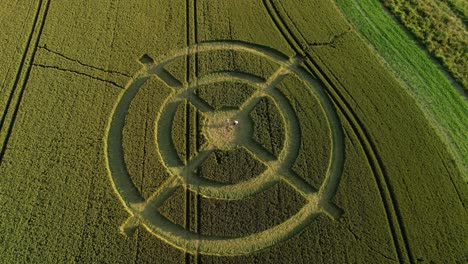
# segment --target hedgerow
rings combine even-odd
[[[442,1],[428,0],[413,1],[393,0],[382,0],[383,4],[390,9],[393,14],[414,34],[418,40],[422,42],[430,53],[441,61],[442,63],[463,86],[466,93],[468,88],[468,59],[467,47],[468,45],[468,36],[464,19],[459,17],[449,8],[451,7]]]

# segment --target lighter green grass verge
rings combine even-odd
[[[468,92],[468,69],[466,66],[468,63],[468,53],[466,52],[468,44],[468,32],[463,21],[464,17],[455,9],[444,2],[433,0],[407,1],[400,0],[380,0],[388,9],[425,47],[429,53],[440,61],[451,75],[462,84],[466,92]]]
[[[374,48],[393,71],[406,85],[417,102],[443,139],[449,147],[464,176],[464,180],[468,182],[468,144],[466,140],[468,128],[468,106],[465,100],[456,90],[449,79],[431,59],[424,50],[420,48],[408,34],[386,11],[378,1],[366,0],[357,1],[337,0],[337,4],[347,18],[361,34]]]

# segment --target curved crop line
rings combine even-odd
[[[314,197],[316,192],[313,187],[306,183],[306,181],[290,170],[299,154],[301,143],[300,139],[302,135],[298,118],[289,102],[279,90],[275,89],[270,92],[271,97],[281,110],[281,113],[284,114],[283,119],[288,129],[286,129],[285,140],[283,148],[279,155],[278,160],[282,163],[286,165],[286,167],[283,165],[279,170],[282,179],[297,191],[305,198],[309,200]],[[331,158],[329,161],[330,164],[334,162]],[[327,175],[324,177],[328,177],[329,173],[327,170]]]
[[[344,154],[343,136],[339,119],[332,104],[321,87],[315,81],[299,64],[303,59],[297,57],[277,62],[282,66],[265,81],[261,82],[261,77],[245,73],[227,73],[209,75],[196,81],[194,86],[187,85],[186,89],[180,90],[176,86],[162,104],[155,121],[155,145],[160,150],[158,154],[165,168],[172,176],[145,202],[129,176],[124,159],[122,142],[125,117],[133,100],[142,84],[153,74],[157,75],[162,66],[156,65],[147,65],[140,71],[118,99],[109,122],[105,148],[108,168],[114,188],[130,215],[139,219],[128,223],[141,223],[152,233],[174,246],[192,253],[197,252],[214,255],[236,255],[249,253],[266,248],[297,234],[321,212],[325,212],[332,216],[336,216],[336,208],[329,200],[337,187],[341,173],[343,161],[340,157]],[[284,147],[277,161],[267,161],[269,169],[259,176],[247,181],[232,185],[222,184],[198,177],[191,172],[209,155],[210,150],[202,151],[184,167],[181,165],[171,139],[171,124],[177,106],[187,91],[193,91],[201,84],[228,80],[243,81],[259,88],[240,108],[238,115],[248,115],[257,102],[259,97],[270,96],[285,114],[286,136]],[[279,180],[283,180],[301,193],[309,202],[296,214],[284,222],[267,230],[243,237],[234,238],[207,237],[189,231],[173,223],[154,210],[181,185],[187,186],[205,197],[223,199],[240,199],[265,190],[276,184]],[[300,133],[299,121],[291,105],[275,87],[290,72],[302,78],[316,91],[316,95],[328,120],[331,133],[332,152],[324,184],[318,193],[303,180],[289,170],[298,155],[300,144],[298,137]],[[255,50],[254,54],[259,54],[272,60],[284,56],[268,51],[259,50],[258,46],[245,43],[239,46],[231,43],[204,43],[202,50],[209,51],[223,48],[245,51]],[[193,47],[186,51],[198,49]],[[275,55],[270,58],[270,53]]]
[[[412,255],[401,215],[398,209],[395,205],[396,201],[393,191],[389,189],[390,184],[383,167],[382,162],[376,151],[375,147],[372,142],[368,133],[362,123],[336,87],[334,86],[334,82],[330,79],[311,55],[304,50],[306,50],[294,34],[286,27],[287,23],[280,17],[279,12],[271,1],[263,0],[264,5],[272,20],[285,39],[296,52],[300,54],[304,54],[307,58],[306,65],[309,70],[317,75],[326,88],[329,94],[351,126],[354,133],[357,137],[363,149],[370,167],[372,170],[379,190],[386,214],[387,220],[389,224],[395,248],[400,262],[407,262],[407,258],[410,262],[414,262],[414,258]],[[405,245],[401,246],[398,237],[397,229],[401,236]],[[395,214],[398,223],[393,222],[392,217]],[[387,194],[390,197],[389,202],[386,198]],[[338,79],[335,77],[336,81],[342,86]],[[406,249],[406,257],[402,254]]]
[[[273,186],[277,181],[269,182],[270,175],[265,173],[260,176],[250,180],[233,185],[222,184],[202,178],[192,173],[195,165],[191,164],[185,167],[180,167],[177,154],[173,146],[170,138],[171,132],[171,128],[170,124],[176,110],[177,106],[170,98],[178,98],[178,93],[173,96],[170,96],[162,106],[163,110],[158,116],[155,121],[157,125],[156,136],[157,139],[156,146],[159,150],[160,156],[167,169],[173,176],[178,177],[192,190],[196,191],[201,195],[205,197],[211,198],[232,200],[233,199],[241,199],[265,190]],[[246,80],[237,79],[236,77],[249,75],[245,73],[240,75],[223,73],[225,74],[208,75],[208,78],[201,78],[197,81],[199,85],[209,84],[218,82],[216,77],[221,77],[220,81],[224,81],[227,76],[237,76],[233,79],[237,81],[249,82],[249,80],[259,80],[259,77],[253,76]],[[198,85],[194,85],[182,90],[178,90],[184,93],[187,91],[192,91],[196,89]],[[199,154],[195,159],[201,155]]]
[[[305,79],[316,89],[318,96],[318,100],[324,105],[324,111],[327,117],[330,121],[330,130],[336,130],[332,135],[333,151],[324,186],[321,190],[324,197],[318,200],[314,190],[310,188],[304,188],[305,182],[296,175],[289,173],[284,173],[284,168],[282,175],[285,181],[298,191],[309,200],[310,204],[314,204],[318,207],[321,203],[329,205],[329,195],[335,192],[338,183],[341,176],[344,148],[342,132],[338,117],[330,101],[323,90],[320,90],[316,82],[310,77]],[[304,70],[297,71],[299,60],[295,59],[283,64],[278,71],[271,76],[267,81],[262,84],[257,81],[261,78],[246,73],[238,74],[209,75],[207,79],[202,78],[198,80],[198,84],[204,84],[222,81],[230,79],[240,81],[239,78],[244,78],[247,83],[251,80],[256,80],[255,83],[262,88],[256,91],[261,94],[266,91],[274,97],[274,101],[280,105],[280,109],[287,110],[287,115],[286,122],[288,129],[285,148],[280,155],[279,162],[283,163],[284,159],[293,163],[299,151],[300,143],[291,139],[296,139],[300,130],[297,118],[291,105],[284,99],[282,99],[281,93],[277,92],[273,88],[284,78],[285,74],[292,70],[301,77],[308,74]],[[258,177],[251,180],[232,185],[217,183],[192,175],[189,177],[182,177],[190,187],[194,189],[203,196],[211,198],[226,199],[241,199],[270,187],[276,183],[269,170]],[[179,247],[188,250],[196,250],[206,254],[219,254],[215,251],[205,252],[200,247],[204,246],[207,242],[202,240],[196,243],[196,248],[189,249],[187,245],[192,242],[186,240],[187,233],[180,238]],[[255,103],[255,98],[261,95],[254,95],[241,106],[241,112],[251,108],[250,105]],[[333,206],[323,206],[322,211],[331,208],[328,213],[333,216],[337,216]],[[292,230],[289,234],[284,234],[284,237],[289,237],[295,234]],[[195,85],[187,89],[191,92],[197,88]],[[257,250],[250,247],[249,252]],[[241,241],[245,241],[249,239],[244,237]],[[301,225],[297,225],[296,228],[304,227]],[[171,238],[166,236],[165,241]],[[169,242],[174,245],[177,242]],[[243,254],[240,250],[237,254]],[[164,150],[163,153],[169,153]]]
[[[318,209],[317,204],[309,203],[292,217],[280,224],[266,230],[243,237],[222,237],[201,235],[193,232],[189,232],[180,226],[173,223],[159,213],[149,212],[144,212],[137,215],[145,228],[151,233],[177,248],[192,253],[198,252],[202,254],[213,255],[228,256],[248,254],[269,247],[286,240],[300,232],[303,228],[311,223],[318,215]]]
[[[319,191],[320,194],[324,196],[323,200],[331,200],[336,193],[344,169],[345,149],[343,129],[337,113],[337,111],[328,95],[325,92],[324,88],[302,68],[298,68],[298,73],[302,79],[304,79],[311,84],[311,88],[314,89],[317,98],[320,102],[324,112],[328,120],[329,129],[332,133],[331,137],[332,145],[331,161],[327,169],[327,175]]]
[[[187,177],[187,181],[185,182],[191,190],[196,191],[203,197],[214,199],[231,200],[240,200],[265,191],[269,189],[278,183],[278,179],[272,178],[272,175],[267,171],[258,176],[251,179],[234,184],[228,184],[211,181],[195,175],[191,175],[191,177]]]
[[[255,84],[256,86],[261,85],[266,82],[266,79],[262,77],[248,73],[240,71],[216,71],[214,72],[204,76],[204,79],[210,77],[208,76],[213,76],[213,77],[218,79],[219,80],[223,80],[223,79],[227,81],[235,80],[242,83],[251,84],[249,85]],[[201,87],[202,83],[198,83]]]
[[[198,84],[202,85],[225,81],[230,77],[235,81],[250,83],[250,79],[256,82],[250,85],[262,87],[256,92],[261,93],[267,92],[286,114],[285,122],[288,128],[284,147],[276,163],[281,163],[282,171],[287,171],[295,160],[299,152],[300,143],[297,139],[300,135],[299,122],[291,106],[280,92],[274,89],[276,85],[285,75],[284,70],[291,68],[289,64],[281,67],[267,82],[259,83],[260,77],[245,73],[235,73],[211,74],[198,80]],[[344,142],[340,122],[333,106],[323,90],[318,89],[318,84],[304,70],[297,67],[297,63],[291,62],[295,66],[294,70],[298,76],[306,80],[316,92],[317,98],[324,107],[324,113],[329,121],[329,128],[332,132],[331,144],[333,145],[332,152],[324,183],[321,189],[323,196],[322,201],[330,200],[335,192],[341,176],[344,151]],[[272,186],[267,180],[270,172],[266,172],[261,177],[233,185],[228,185],[210,181],[195,175],[180,177],[193,190],[197,190],[204,197],[223,199],[241,199]],[[169,124],[176,108],[175,104],[171,107],[163,106],[164,112],[157,118],[158,128],[158,147],[161,151],[163,162],[171,168],[179,165],[170,162],[177,160],[177,155],[167,136],[171,133]],[[250,105],[255,105],[259,95],[254,95],[241,106],[241,111],[236,115],[242,115],[242,112],[250,111]],[[283,172],[286,181],[291,184],[297,183],[306,184],[302,179],[292,179],[298,175],[288,172]],[[292,186],[306,196],[313,194],[313,187]],[[198,86],[193,85],[179,93],[192,93]],[[187,173],[192,174],[193,167]],[[251,152],[256,148],[250,148]],[[159,131],[164,128],[164,132]],[[181,171],[186,169],[178,169]]]
[[[141,77],[137,76],[130,85],[119,96],[117,102],[114,107],[110,118],[108,122],[107,133],[104,139],[105,156],[108,170],[114,190],[118,193],[121,201],[127,208],[131,208],[136,204],[140,204],[145,201],[132,181],[125,163],[123,145],[123,131],[125,124],[125,119],[132,101],[143,83],[147,81],[150,77]]]
[[[340,106],[341,111],[345,115],[360,143],[369,165],[373,172],[386,212],[391,215],[396,219],[396,224],[391,217],[387,220],[392,223],[391,227],[395,230],[399,230],[404,245],[401,247],[404,247],[406,251],[411,263],[413,263],[412,259],[414,258],[409,246],[409,239],[407,238],[407,234],[398,204],[393,187],[390,183],[382,160],[378,154],[376,146],[371,140],[369,133],[361,121],[346,101],[342,98],[336,98],[337,102],[341,99],[344,106]],[[342,86],[342,83],[331,73],[330,75]],[[349,113],[344,113],[345,111],[349,111]]]
[[[256,55],[266,58],[271,61],[278,63],[282,66],[286,66],[290,65],[288,57],[281,53],[275,50],[265,46],[250,43],[242,41],[228,40],[218,40],[216,41],[208,41],[202,42],[190,47],[171,53],[171,55],[163,56],[164,59],[160,61],[155,61],[155,64],[149,69],[149,74],[156,74],[156,73],[160,67],[164,67],[168,64],[177,59],[183,57],[211,51],[229,50],[245,52]]]
[[[164,164],[171,170],[170,168],[178,167],[182,165],[180,161],[172,140],[172,128],[171,124],[173,123],[174,117],[180,102],[174,102],[169,100],[165,100],[166,103],[162,106],[162,111],[158,113],[158,115],[155,120],[156,134],[155,132],[156,146],[160,157]]]

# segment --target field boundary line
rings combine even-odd
[[[262,0],[268,13],[282,35],[295,51],[307,58],[306,67],[323,83],[331,97],[350,124],[363,149],[369,164],[374,174],[384,207],[392,235],[395,248],[398,258],[400,262],[407,262],[406,257],[410,262],[414,262],[409,246],[407,237],[399,211],[395,207],[396,200],[394,196],[393,190],[390,189],[388,180],[381,160],[376,151],[375,147],[371,141],[369,135],[356,115],[339,91],[336,85],[336,81],[341,86],[343,86],[335,76],[333,81],[319,65],[316,60],[310,53],[314,53],[308,46],[304,47],[305,41],[300,41],[296,35],[285,25],[289,25],[282,18],[278,9],[270,0]],[[399,230],[406,252],[406,256],[403,256],[403,246],[400,246],[399,237],[396,230]],[[392,219],[393,215],[397,221],[396,224]],[[294,29],[295,29],[294,23],[290,23]],[[390,204],[391,208],[385,206]]]
[[[31,65],[38,67],[46,69],[53,69],[59,71],[81,75],[99,81],[107,83],[121,89],[123,89],[125,88],[121,85],[113,81],[104,79],[93,75],[81,72],[74,70],[61,68],[57,66],[46,65],[42,64],[34,63]]]
[[[50,0],[45,0],[45,2],[41,0],[38,10],[36,14],[34,27],[28,40],[28,44],[22,59],[22,62],[20,67],[11,93],[0,124],[0,133],[4,132],[4,123],[9,110],[13,111],[1,146],[0,155],[0,166],[3,161],[4,155],[6,151],[6,147],[9,141],[23,97],[26,86],[27,85],[34,62],[35,56],[40,40],[50,6]],[[17,94],[17,100],[12,109],[10,105],[16,92]],[[23,70],[26,59],[30,53],[27,67],[25,71]],[[43,8],[44,11],[41,18],[39,22],[40,13]],[[30,45],[33,39],[35,38],[33,47]],[[18,86],[20,82],[22,78],[21,86]]]
[[[54,54],[64,59],[69,61],[74,62],[82,66],[90,68],[99,71],[111,74],[115,74],[126,77],[131,78],[132,76],[127,73],[115,70],[107,69],[102,68],[88,64],[85,63],[77,59],[72,58],[61,53],[53,50],[48,47],[46,46],[48,45],[41,45],[37,47],[52,54]]]

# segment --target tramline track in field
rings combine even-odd
[[[200,143],[198,139],[199,118],[200,118],[198,111],[191,113],[189,100],[185,105],[185,111],[186,143],[186,155],[185,159],[187,163],[191,158],[200,148]],[[198,234],[200,233],[200,195],[186,187],[185,194],[185,227],[188,231],[192,231]],[[197,20],[197,0],[186,0],[186,45],[189,47],[198,43]],[[186,58],[186,72],[185,81],[188,83],[193,82],[197,86],[198,70],[198,54],[194,54]],[[198,253],[191,255],[188,251],[185,254],[185,263],[200,263],[200,257]],[[195,145],[195,149],[191,148]],[[190,132],[193,128],[193,133]]]
[[[398,258],[401,263],[414,262],[414,258],[411,253],[407,236],[403,221],[394,192],[386,174],[383,164],[369,135],[365,127],[354,112],[341,93],[339,88],[344,86],[317,57],[312,50],[304,46],[305,41],[301,41],[303,38],[292,22],[288,24],[281,15],[277,7],[270,0],[262,0],[265,8],[274,23],[284,38],[295,52],[306,58],[305,63],[307,69],[315,75],[324,86],[339,110],[344,116],[350,125],[361,145],[374,175],[385,210],[387,219],[390,227],[394,245],[397,252]],[[294,33],[290,27],[294,29]],[[397,219],[396,223],[393,219]],[[403,241],[403,245],[399,241]]]
[[[27,83],[29,79],[30,73],[33,65],[36,52],[37,51],[40,39],[45,23],[50,3],[50,1],[43,1],[41,0],[38,5],[37,11],[35,15],[33,26],[27,41],[26,47],[22,56],[21,62],[16,75],[15,80],[0,120],[0,138],[1,142],[0,157],[0,165],[2,162],[13,128]],[[10,120],[7,122],[8,116]],[[30,45],[34,42],[33,46]]]

